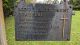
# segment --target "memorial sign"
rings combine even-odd
[[[63,4],[57,4],[59,5],[51,4],[42,4],[36,3],[35,5],[31,4],[29,4],[27,5],[24,0],[20,0],[19,4],[18,4],[16,8],[15,6],[14,16],[15,14],[15,28],[16,40],[21,41],[21,40],[24,41],[22,40],[32,41],[30,40],[34,41],[38,41],[36,40],[41,41],[50,41],[54,40],[55,42],[55,40],[59,41],[64,40],[69,40],[70,38],[70,27],[71,15],[70,11],[73,11],[69,8],[70,9],[66,8],[68,9],[63,8]],[[64,12],[67,12],[66,16],[67,14],[66,18],[62,17],[64,16]],[[66,20],[66,22],[64,25],[64,22],[62,21]],[[65,24],[64,28],[63,30],[63,24],[64,26]]]

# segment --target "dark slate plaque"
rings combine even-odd
[[[58,5],[52,4],[38,4],[38,3],[34,5],[31,4],[27,5],[26,4],[24,0],[20,0],[19,5],[18,3],[17,7],[15,7],[14,16],[15,14],[15,28],[16,40],[21,41],[27,40],[28,41],[38,41],[36,40],[41,41],[50,41],[55,40],[53,41],[57,40],[55,41],[69,40],[70,38],[70,26],[71,14],[72,13],[68,12],[70,14],[67,14],[68,21],[67,19],[66,24],[64,31],[64,33],[62,29],[63,22],[64,21],[60,19],[63,18],[63,12],[59,12],[60,9],[64,9],[63,8],[59,6],[64,6],[62,4]]]

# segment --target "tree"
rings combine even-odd
[[[74,9],[77,10],[75,9],[80,10],[80,0],[70,0],[70,2],[73,6]]]
[[[13,15],[14,3],[16,0],[3,0],[3,7],[4,15],[5,17],[11,15]]]

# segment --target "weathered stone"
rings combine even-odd
[[[14,13],[15,17],[15,28],[16,36],[16,40],[47,40],[47,41],[51,40],[55,41],[55,40],[59,41],[64,40],[70,40],[70,34],[71,20],[72,12],[72,8],[69,7],[69,5],[67,5],[66,10],[63,5],[64,5],[64,3],[60,4],[55,5],[57,4],[40,4],[36,3],[33,7],[33,4],[31,4],[27,5],[24,0],[21,0],[15,9]],[[66,18],[62,17],[65,15],[66,15]],[[67,12],[66,13],[66,14],[63,13]],[[64,22],[65,23],[65,27],[64,24]],[[63,28],[64,25],[64,29]],[[65,19],[65,22],[64,21]]]

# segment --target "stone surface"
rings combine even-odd
[[[71,22],[72,10],[69,6],[68,4],[67,7],[67,11],[64,7],[62,2],[62,4],[56,4],[58,5],[54,4],[38,4],[38,3],[33,6],[32,4],[26,5],[25,1],[23,0],[21,0],[15,9],[14,13],[15,19],[15,26],[16,40],[20,41],[23,40],[23,41],[26,40],[30,41],[31,40],[35,41],[38,40],[54,41],[61,41],[66,40],[64,41],[70,40],[70,32]],[[64,29],[63,31],[64,19],[66,20],[65,23]],[[66,18],[63,18],[64,15],[66,15]],[[66,13],[66,14],[63,13],[67,12]]]

